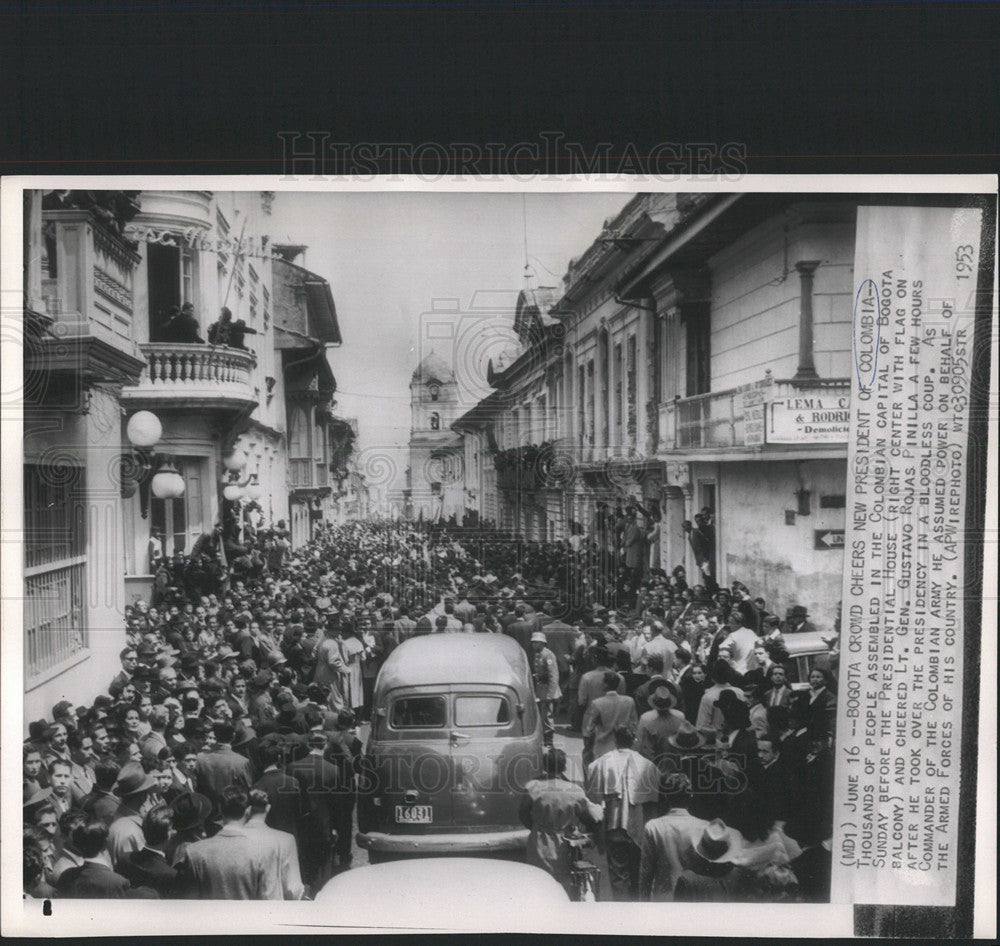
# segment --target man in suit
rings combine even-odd
[[[219,811],[223,826],[214,836],[187,844],[178,864],[183,899],[234,900],[284,899],[279,884],[271,869],[273,865],[256,835],[246,831],[245,823],[249,802],[247,789],[240,785],[231,785],[223,790],[219,799]]]
[[[529,658],[531,654],[530,638],[535,629],[533,621],[528,618],[525,604],[519,602],[514,609],[514,620],[504,627],[503,632],[517,641],[522,647]]]
[[[160,804],[147,811],[143,819],[142,827],[144,846],[139,850],[130,852],[121,862],[119,871],[134,887],[145,886],[155,890],[161,899],[174,898],[180,894],[178,872],[168,861],[165,853],[171,837],[173,812],[167,805]]]
[[[265,863],[270,862],[270,866],[266,868],[268,875],[277,879],[284,900],[300,900],[305,890],[301,880],[296,839],[294,834],[268,826],[267,819],[271,806],[267,794],[263,791],[255,789],[249,793],[250,808],[245,827],[248,833],[255,833],[261,845],[261,856]]]
[[[93,820],[77,826],[72,833],[73,846],[84,860],[80,866],[67,869],[61,875],[58,887],[59,896],[69,899],[90,898],[124,898],[130,889],[129,881],[112,869],[106,846],[109,828],[101,821]]]
[[[217,805],[225,789],[233,785],[240,785],[247,791],[253,783],[253,775],[251,765],[248,759],[234,751],[232,745],[235,734],[233,727],[229,722],[217,722],[213,728],[217,745],[211,750],[199,756],[197,774],[198,792],[208,797]]]
[[[795,605],[787,610],[786,615],[786,619],[782,626],[781,631],[784,634],[795,633],[816,632],[816,628],[814,624],[808,620],[808,612],[807,608],[801,605]]]
[[[130,763],[122,769],[116,784],[116,792],[122,801],[110,826],[107,839],[108,850],[113,866],[117,869],[122,860],[132,851],[140,849],[144,844],[142,832],[142,817],[152,805],[151,794],[157,787],[156,781],[144,771],[138,763]]]
[[[133,681],[134,673],[138,663],[138,656],[135,648],[130,646],[123,649],[120,654],[120,660],[122,669],[113,679],[108,687],[108,693],[116,699],[120,696],[125,685]]]
[[[614,731],[621,726],[635,731],[638,721],[634,700],[618,691],[621,681],[620,677],[615,671],[607,670],[603,678],[605,693],[591,702],[586,712],[583,725],[584,749],[584,765],[615,749]]]
[[[309,752],[307,756],[290,764],[286,769],[299,783],[305,793],[308,813],[303,826],[299,851],[302,878],[313,893],[322,887],[331,874],[335,826],[338,820],[337,801],[333,789],[340,788],[341,774],[339,769],[323,756],[328,743],[323,731],[311,731],[307,737]]]
[[[165,732],[169,719],[169,710],[163,705],[153,706],[149,717],[150,731],[139,741],[143,762],[147,765],[157,760],[161,749],[166,748],[168,744],[165,737]]]
[[[799,782],[799,774],[781,754],[780,742],[776,737],[768,733],[757,738],[757,747],[760,766],[756,771],[756,780],[751,785],[751,798],[754,806],[767,814],[769,820],[787,822],[796,806],[794,794]]]
[[[675,685],[664,680],[650,695],[649,701],[653,708],[643,714],[638,723],[637,749],[640,753],[662,769],[672,754],[667,740],[676,734],[686,722],[685,715],[676,708],[679,702],[679,691]]]
[[[307,812],[303,790],[298,780],[291,774],[280,770],[279,765],[283,758],[282,748],[277,743],[273,742],[262,747],[261,755],[264,772],[254,785],[252,789],[265,792],[269,802],[269,808],[265,819],[268,826],[274,829],[294,835],[298,835],[301,820]]]
[[[663,779],[660,791],[660,804],[667,812],[660,817],[647,821],[642,840],[639,873],[639,899],[643,901],[668,902],[673,900],[677,881],[681,874],[695,865],[693,847],[709,823],[692,815],[689,810],[692,801],[690,780],[686,774],[674,773]]]
[[[114,791],[114,787],[120,772],[118,765],[111,759],[105,759],[95,764],[95,788],[81,800],[79,808],[95,819],[100,820],[110,825],[118,810],[121,801]]]

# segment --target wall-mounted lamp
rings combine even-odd
[[[797,514],[801,516],[806,516],[810,515],[810,500],[811,492],[803,487],[793,493],[797,500]]]

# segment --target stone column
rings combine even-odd
[[[800,276],[799,362],[794,380],[813,380],[819,378],[814,365],[813,301],[813,283],[814,273],[821,262],[817,260],[796,262],[795,267]]]

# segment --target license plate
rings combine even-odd
[[[432,806],[426,805],[424,806],[396,806],[396,822],[407,824],[428,824],[432,823]]]

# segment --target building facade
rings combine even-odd
[[[819,627],[835,623],[840,594],[845,503],[854,236],[857,197],[813,199],[796,195],[640,194],[631,200],[584,253],[570,264],[560,293],[538,305],[526,297],[514,322],[535,325],[518,360],[490,379],[496,392],[460,419],[467,459],[491,444],[498,483],[492,499],[478,494],[479,511],[495,502],[500,525],[536,539],[565,537],[574,529],[597,537],[604,512],[636,500],[659,525],[648,564],[667,571],[681,563],[696,580],[742,581],[776,610],[804,604]],[[703,511],[712,514],[711,546],[696,553],[685,524]],[[489,463],[482,461],[470,470],[479,492]],[[510,461],[508,451],[519,446],[522,456]],[[512,466],[522,479],[509,480]]]
[[[25,719],[46,716],[58,699],[88,700],[118,669],[118,654],[125,641],[123,607],[150,594],[156,560],[189,551],[196,540],[218,524],[270,526],[285,520],[297,545],[308,540],[315,519],[332,513],[330,463],[345,465],[356,431],[332,414],[336,385],[326,348],[341,341],[332,296],[326,281],[304,269],[287,247],[275,248],[268,237],[271,192],[150,191],[122,192],[53,191],[28,194],[24,214],[25,279],[24,520]]]

